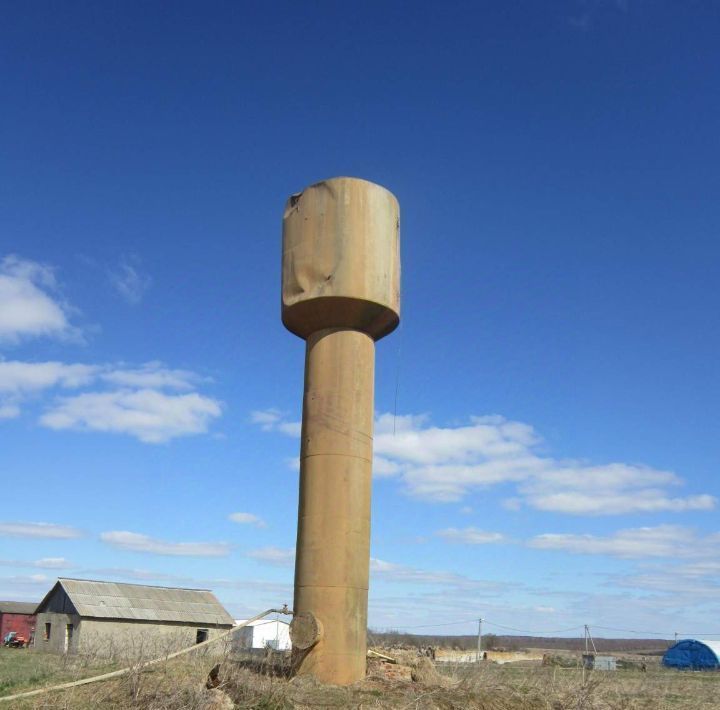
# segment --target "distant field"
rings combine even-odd
[[[720,673],[685,673],[663,669],[656,663],[649,666],[647,673],[634,669],[608,673],[595,672],[583,674],[581,670],[556,666],[470,665],[441,664],[439,674],[433,671],[416,682],[389,679],[380,672],[380,664],[373,664],[368,679],[349,688],[323,687],[304,679],[286,680],[282,678],[258,675],[226,660],[221,670],[222,693],[205,689],[206,675],[216,660],[202,655],[163,663],[151,670],[117,679],[0,706],[23,710],[89,710],[93,708],[126,710],[144,708],[159,710],[228,710],[233,707],[278,710],[328,708],[450,710],[717,710],[720,706]],[[110,668],[76,658],[66,659],[24,651],[0,649],[0,696],[104,672]],[[412,653],[404,659],[412,663]]]
[[[477,635],[452,635],[412,634],[393,631],[385,632],[371,631],[370,636],[374,644],[389,647],[396,644],[412,646],[429,646],[459,650],[474,650],[477,646]],[[585,637],[558,637],[491,634],[484,635],[483,647],[511,650],[517,650],[533,648],[542,648],[548,650],[566,650],[581,651],[585,646]],[[594,642],[598,653],[632,653],[661,654],[674,642],[670,640],[654,638],[649,639],[635,638],[624,639],[595,637]]]

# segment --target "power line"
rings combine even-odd
[[[627,633],[642,635],[659,636],[663,638],[667,638],[673,635],[666,632],[659,632],[624,629],[624,628],[607,627],[598,625],[592,625],[592,628],[597,629]]]
[[[581,625],[563,629],[549,630],[523,630],[491,622],[484,619],[484,622],[494,627],[506,630],[514,631],[518,633],[529,634],[535,634],[540,635],[547,634],[566,633],[572,631],[584,629],[584,625]]]
[[[432,628],[435,627],[440,627],[472,623],[477,621],[477,618],[473,619],[470,619],[459,621],[450,622],[434,624],[418,625],[417,626],[403,627],[405,629]]]
[[[564,633],[584,629],[583,625],[562,629],[538,631],[518,629],[513,627],[506,626],[489,621],[483,617],[483,623],[486,623],[494,627],[506,630],[514,631],[518,633],[529,634],[536,634],[540,635],[545,634]],[[406,629],[433,628],[473,623],[477,622],[477,618],[471,619],[432,624],[419,625],[402,628]]]
[[[697,633],[681,632],[674,632],[673,634],[669,634],[666,632],[662,632],[642,631],[593,625],[593,628],[604,630],[615,631],[626,633],[641,634],[660,636],[664,638],[669,638],[672,636],[683,636],[695,638],[710,636],[720,636],[720,633],[701,632]]]
[[[547,630],[532,630],[522,629],[492,622],[483,617],[482,622],[497,629],[528,635],[545,635],[566,633],[583,630],[585,626],[581,625],[559,629]],[[630,634],[650,636],[656,636],[666,640],[674,636],[666,632],[626,629],[627,628],[610,627],[592,624],[590,628],[606,631],[611,631]],[[407,630],[431,628],[438,628],[459,625],[467,625],[478,622],[478,618],[403,627],[403,630]],[[720,636],[720,632],[709,632],[693,633],[681,632],[679,636],[695,638]]]

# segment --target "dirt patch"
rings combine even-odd
[[[373,681],[378,680],[382,681],[405,682],[410,683],[412,680],[410,666],[402,664],[395,664],[380,660],[368,659],[367,672],[367,681]]]
[[[428,686],[447,686],[452,683],[449,678],[438,673],[434,664],[428,657],[419,657],[413,661],[411,668],[411,678],[413,682],[422,684]]]

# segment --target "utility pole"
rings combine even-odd
[[[597,654],[597,650],[593,639],[591,634],[589,625],[586,624],[584,628],[585,630],[585,653],[589,655],[589,646],[588,644],[592,645],[593,654]]]
[[[479,617],[478,622],[478,631],[477,654],[477,662],[481,661],[483,657],[482,654],[482,625],[483,619]]]
[[[674,641],[677,642],[678,638],[678,632],[675,632],[674,635]]]
[[[583,684],[585,683],[586,673],[586,669],[594,669],[594,658],[597,654],[597,650],[595,646],[594,641],[590,632],[590,628],[588,624],[584,625],[585,647],[585,653],[582,660],[582,678]],[[590,656],[589,649],[591,643],[593,651],[592,660],[587,656]]]

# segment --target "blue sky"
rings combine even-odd
[[[291,600],[304,343],[284,330],[279,317],[280,226],[285,197],[318,180],[339,175],[359,176],[387,186],[399,199],[402,215],[403,309],[401,329],[378,344],[370,624],[375,627],[472,632],[475,618],[525,631],[566,629],[582,625],[647,631],[720,633],[709,621],[720,613],[718,375],[720,342],[718,74],[720,21],[716,3],[560,0],[546,3],[160,3],[3,3],[0,27],[0,470],[3,486],[0,520],[0,598],[39,599],[57,575],[211,587],[237,617]]]

